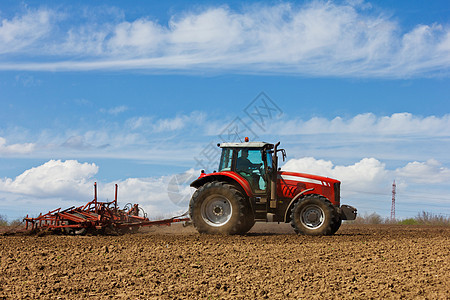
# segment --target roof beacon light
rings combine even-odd
[[[246,136],[244,140],[246,141],[244,142],[249,142],[249,138],[247,137]]]

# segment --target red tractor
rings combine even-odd
[[[207,174],[203,171],[199,177],[190,185],[197,189],[191,198],[189,208],[190,217],[196,229],[201,233],[244,234],[250,230],[256,221],[271,222],[290,222],[296,233],[311,235],[332,235],[338,230],[343,220],[354,220],[356,216],[356,208],[346,205],[340,205],[340,181],[325,177],[301,173],[282,171],[278,167],[278,152],[285,159],[286,154],[284,149],[278,149],[280,142],[273,144],[262,142],[248,142],[247,137],[245,143],[224,143],[218,144],[222,151],[218,172]]]

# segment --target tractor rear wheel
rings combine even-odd
[[[338,227],[336,227],[335,222],[337,219],[335,210],[330,202],[325,197],[318,195],[306,195],[303,199],[295,204],[291,211],[291,225],[297,234],[316,235],[330,235],[337,231]]]
[[[255,222],[254,214],[250,205],[244,205],[244,209],[243,216],[241,220],[241,224],[237,232],[237,234],[243,235],[245,234],[254,226]],[[230,186],[235,189],[237,194],[242,198],[244,199],[244,197],[241,192],[237,190],[234,186]],[[245,200],[244,203],[248,203]]]
[[[244,201],[242,194],[231,185],[221,182],[214,181],[205,184],[199,188],[193,195],[190,202],[189,209],[190,217],[194,226],[200,233],[219,234],[237,234],[241,233],[246,211]]]

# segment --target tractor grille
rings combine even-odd
[[[334,183],[334,194],[335,204],[338,205],[340,204],[340,182],[336,183]]]

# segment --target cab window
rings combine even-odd
[[[219,172],[222,171],[231,171],[232,161],[232,149],[223,149],[219,165]]]

